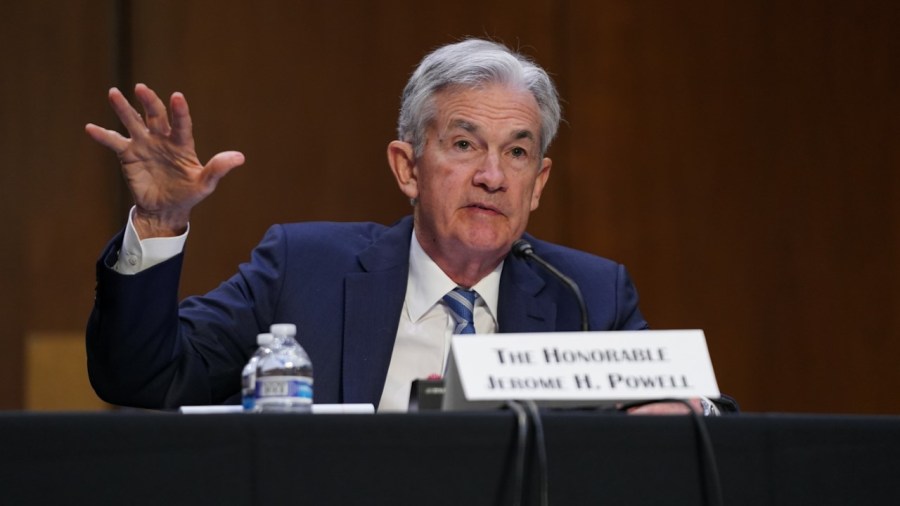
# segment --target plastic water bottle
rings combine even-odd
[[[271,352],[260,357],[257,362],[255,389],[255,410],[263,412],[310,412],[313,401],[313,366],[307,354],[295,339],[296,329],[295,324],[273,324],[270,329],[273,338]]]
[[[251,412],[255,410],[255,390],[257,366],[259,358],[267,354],[271,353],[271,345],[273,341],[273,335],[270,333],[260,333],[257,337],[257,349],[243,369],[242,374],[242,407],[245,412]]]

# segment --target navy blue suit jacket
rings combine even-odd
[[[379,403],[386,376],[406,291],[412,220],[409,216],[391,227],[372,223],[302,223],[273,226],[237,274],[206,295],[177,301],[182,255],[132,276],[121,275],[112,270],[121,244],[121,234],[108,245],[98,264],[95,304],[86,329],[90,381],[100,397],[114,404],[156,408],[229,402],[239,393],[241,370],[256,346],[254,337],[274,323],[296,323],[299,340],[314,364],[314,396],[317,403]],[[552,276],[520,259],[509,257],[505,262],[500,282],[497,320],[500,332],[576,331],[581,327],[578,306],[570,292]],[[637,306],[638,296],[622,265],[598,257],[527,237],[536,252],[579,283],[587,304],[591,330],[642,329],[648,327]]]

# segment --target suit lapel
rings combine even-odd
[[[544,332],[556,330],[556,302],[545,294],[544,290],[545,282],[524,260],[514,258],[510,255],[505,261],[500,282],[498,305],[498,324],[500,332]]]
[[[388,230],[367,249],[360,253],[359,260],[363,272],[349,274],[345,279],[344,340],[342,378],[342,398],[345,403],[379,403],[392,353],[405,296],[409,265],[409,247],[412,228],[412,218],[406,218]]]

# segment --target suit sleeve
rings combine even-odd
[[[149,408],[174,408],[180,405],[222,403],[239,391],[240,371],[255,346],[255,337],[271,320],[281,286],[286,247],[282,227],[276,226],[271,228],[253,254],[250,262],[241,265],[237,274],[214,290],[201,297],[190,297],[179,305],[178,290],[183,254],[134,275],[121,275],[113,270],[122,234],[109,244],[97,265],[97,286],[94,306],[88,322],[86,337],[89,378],[97,394],[106,401],[115,404]]]

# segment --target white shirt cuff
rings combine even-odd
[[[114,270],[121,274],[132,275],[141,272],[180,254],[183,250],[190,227],[189,223],[186,231],[179,236],[174,237],[152,238],[141,240],[133,224],[132,217],[135,208],[133,206],[129,214],[122,244]]]

